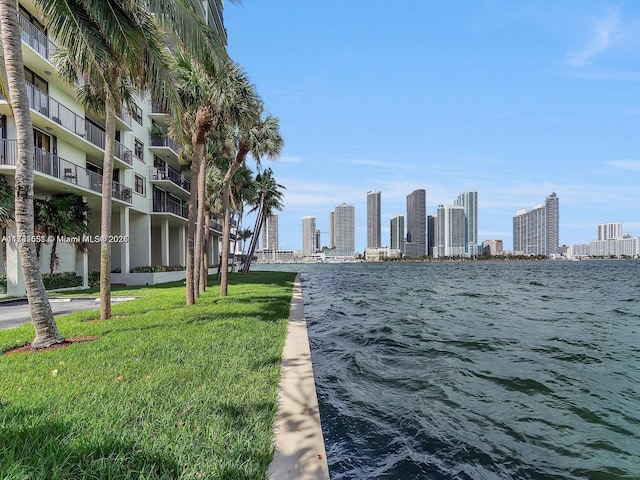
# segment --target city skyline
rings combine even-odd
[[[559,244],[589,242],[598,223],[621,222],[634,237],[640,232],[640,192],[636,185],[640,166],[640,95],[635,84],[640,75],[640,37],[633,25],[640,20],[640,3],[626,1],[560,2],[529,1],[526,5],[501,2],[465,3],[463,14],[455,4],[406,1],[392,7],[380,1],[362,9],[356,2],[344,1],[327,9],[317,2],[306,2],[292,9],[284,2],[226,4],[225,16],[231,56],[244,66],[265,101],[265,110],[279,117],[286,146],[279,161],[268,163],[279,183],[287,187],[280,219],[280,247],[301,250],[300,217],[314,214],[321,232],[328,231],[327,214],[339,201],[355,205],[356,251],[366,248],[366,191],[383,191],[381,243],[389,243],[391,217],[403,211],[406,193],[422,187],[428,192],[427,215],[434,215],[438,204],[448,205],[461,192],[473,187],[481,193],[478,205],[478,240],[503,239],[505,249],[512,249],[512,218],[516,211],[534,204],[554,190],[563,199]]]

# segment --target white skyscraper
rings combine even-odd
[[[465,227],[464,254],[467,256],[474,256],[478,254],[478,224],[477,222],[478,212],[477,208],[478,204],[478,195],[476,190],[469,190],[460,194],[454,203],[454,205],[464,207]]]
[[[334,208],[333,223],[333,233],[335,245],[335,254],[341,256],[352,256],[355,251],[355,206],[344,203]]]
[[[435,219],[435,240],[434,257],[460,257],[465,255],[465,209],[461,206],[447,206],[439,205],[437,211],[437,215]]]
[[[303,219],[303,256],[310,256],[315,253],[316,233],[316,221],[315,217],[311,216],[304,216]]]
[[[269,250],[278,250],[279,246],[278,237],[278,215],[274,214],[266,217],[265,222],[263,226],[262,233],[262,248]]]

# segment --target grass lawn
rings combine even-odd
[[[97,340],[77,343],[51,351],[0,355],[0,479],[263,479],[273,454],[272,435],[280,367],[295,274],[284,272],[253,272],[248,275],[231,275],[228,297],[219,298],[216,282],[190,307],[185,307],[185,288],[182,282],[141,288],[127,287],[114,289],[113,295],[138,296],[137,300],[114,304],[112,312],[116,318],[106,321],[87,321],[98,317],[98,309],[61,316],[56,321],[63,337],[98,336]],[[0,332],[0,352],[28,343],[35,337],[31,324]]]

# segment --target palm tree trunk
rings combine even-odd
[[[204,237],[203,245],[202,250],[202,264],[200,280],[200,294],[207,290],[206,289],[208,285],[208,264],[209,266],[208,243],[209,245],[208,239],[209,235],[208,235],[210,220],[210,211],[211,210],[207,209],[205,215],[205,232],[207,232]]]
[[[220,297],[226,297],[228,292],[229,277],[228,273],[229,265],[229,240],[231,232],[231,224],[229,216],[229,203],[231,196],[231,178],[238,168],[245,160],[249,151],[249,144],[245,139],[241,139],[239,148],[235,159],[225,174],[222,183],[222,213],[223,217],[222,238],[222,258],[220,261]]]
[[[15,172],[15,219],[18,237],[27,239],[34,236],[34,211],[33,202],[34,194],[33,185],[34,181],[33,158],[34,154],[33,131],[25,82],[22,52],[21,37],[15,0],[0,0],[0,24],[2,32],[2,41],[10,102],[16,124],[17,144],[17,158]],[[31,317],[36,336],[32,343],[32,348],[45,348],[65,340],[59,334],[46,293],[38,263],[34,243],[30,241],[24,241],[19,244],[19,252]]]
[[[116,117],[114,102],[108,95],[105,104],[106,113],[105,126],[105,150],[103,162],[102,196],[101,217],[101,248],[100,271],[100,317],[102,321],[111,318],[111,244],[109,241],[112,231],[111,227],[112,213],[112,184],[115,143]]]
[[[186,305],[193,305],[195,301],[194,276],[194,239],[197,210],[198,178],[199,167],[197,164],[197,155],[195,155],[191,166],[192,178],[191,176],[190,192],[188,214],[187,237],[186,246],[187,246],[186,259]]]
[[[49,265],[50,271],[50,275],[53,275],[55,269],[57,257],[57,237],[54,237],[50,254]]]
[[[264,222],[264,204],[261,202],[256,218],[256,222],[254,228],[254,232],[252,236],[244,267],[243,272],[245,275],[249,272],[252,259],[256,249],[258,241],[262,226]]]
[[[206,144],[196,145],[195,154],[198,155],[199,169],[197,185],[198,189],[197,226],[195,241],[194,264],[194,281],[196,285],[194,289],[194,294],[197,298],[203,290],[201,288],[201,279],[204,237],[207,227],[204,223],[205,217],[206,176],[206,162],[204,157]]]

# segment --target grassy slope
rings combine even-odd
[[[121,317],[104,322],[84,322],[97,316],[97,311],[75,313],[58,318],[58,326],[65,337],[97,335],[99,339],[52,351],[0,356],[0,479],[152,478],[157,479],[190,478],[263,478],[273,453],[272,432],[281,355],[285,337],[294,274],[257,271],[247,276],[232,276],[228,298],[219,299],[215,285],[202,296],[194,307],[184,306],[184,285],[177,284],[115,291],[114,295],[137,295],[140,299],[113,306],[113,314]],[[33,328],[29,325],[0,332],[0,351],[31,341]]]

